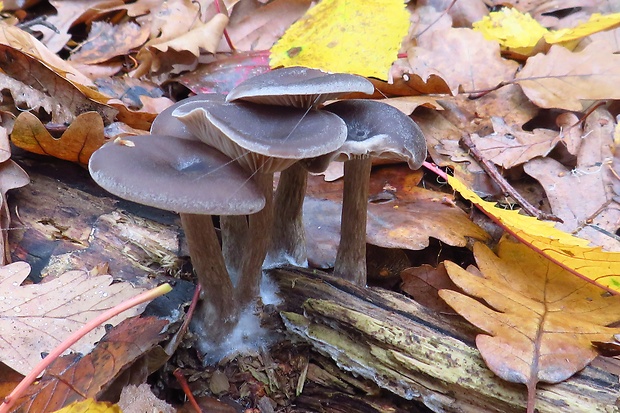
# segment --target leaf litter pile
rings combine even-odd
[[[323,0],[158,1],[12,0],[1,2],[0,58],[2,101],[0,132],[0,224],[3,230],[0,277],[0,393],[5,400],[0,412],[156,411],[281,412],[309,411],[412,412],[441,411],[617,411],[620,332],[620,164],[616,152],[620,144],[620,7],[612,2],[577,0],[568,2],[467,0],[387,1]],[[356,186],[369,188],[361,209],[367,225],[359,246],[349,239],[351,185],[347,176],[359,160],[334,155],[344,148],[345,124],[340,143],[320,154],[296,158],[280,170],[266,161],[252,170],[246,153],[217,155],[247,183],[221,189],[229,194],[255,190],[261,211],[227,216],[217,208],[199,213],[179,201],[169,208],[153,200],[169,190],[159,176],[163,164],[181,174],[198,167],[197,153],[203,151],[195,118],[202,117],[228,133],[243,133],[241,123],[260,111],[263,125],[288,114],[349,120],[333,99],[349,100],[360,112],[366,98],[393,107],[406,122],[415,121],[427,145],[426,169],[410,170],[423,161],[376,151],[369,182],[360,172]],[[235,87],[256,76],[282,73],[298,67],[354,76],[362,86],[325,97],[326,91],[268,115],[276,103],[245,96],[246,103],[222,101],[252,88]],[[135,156],[124,175],[131,182],[115,187],[101,180],[98,157],[111,150]],[[173,292],[93,326],[89,322],[144,291],[164,283],[173,284]],[[50,352],[86,325],[91,331],[64,351],[16,397],[10,393]],[[174,144],[159,152],[150,175],[137,170],[143,141],[157,142],[156,126]],[[290,211],[277,202],[294,176],[304,213],[286,226],[281,223]],[[280,243],[289,249],[286,261],[311,270],[263,268],[262,283],[260,263]],[[221,245],[205,255],[197,247],[214,224]],[[247,114],[226,125],[217,108],[234,108]],[[96,186],[86,170],[92,157],[90,173],[109,192],[149,207],[116,198]],[[261,244],[264,250],[253,277],[250,263]],[[299,79],[275,83],[276,96]],[[372,120],[369,129],[394,122],[396,118]],[[301,121],[281,134],[293,141]],[[192,147],[191,160],[171,152]],[[357,265],[343,264],[347,258],[361,252]],[[192,185],[215,172],[201,172]],[[119,172],[112,158],[102,163]],[[141,180],[145,188],[126,190]],[[139,197],[154,187],[149,201]],[[220,263],[225,278],[214,276]],[[292,190],[283,196],[294,205]],[[202,300],[193,285],[202,285]]]

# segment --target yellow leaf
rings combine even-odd
[[[494,40],[499,42],[502,50],[514,52],[526,56],[530,55],[532,51],[544,35],[548,33],[548,30],[542,26],[527,13],[524,14],[513,8],[504,8],[500,11],[490,13],[481,20],[477,22],[473,23],[473,29],[481,33],[488,40]]]
[[[331,72],[350,73],[387,80],[390,67],[395,60],[402,41],[407,34],[409,26],[409,15],[402,0],[324,0],[308,11],[304,17],[290,27],[283,36],[271,49],[270,67],[280,67],[303,66]]]
[[[530,395],[528,399],[528,411],[534,411],[535,388],[538,382],[557,383],[570,377],[588,364],[598,355],[591,341],[609,341],[620,329],[604,327],[619,320],[620,303],[619,297],[607,296],[598,288],[579,279],[522,244],[504,238],[498,245],[497,256],[487,247],[480,243],[474,244],[474,252],[479,271],[468,271],[451,262],[446,262],[445,267],[452,281],[470,296],[444,289],[438,293],[452,308],[487,334],[479,334],[476,338],[476,344],[489,368],[502,379],[513,382],[526,384]],[[477,297],[479,301],[468,296]]]
[[[540,40],[544,38],[546,44],[561,44],[567,48],[572,49],[576,41],[595,33],[620,26],[620,13],[610,14],[611,15],[592,14],[588,21],[573,28],[567,28],[554,31],[549,31],[541,25],[527,13],[523,14],[514,8],[505,8],[500,11],[491,13],[478,22],[473,23],[474,30],[479,31],[488,40],[498,41],[503,51],[509,51],[525,56],[530,56]]]
[[[515,211],[499,209],[491,202],[484,201],[454,177],[448,177],[448,183],[465,198],[477,205],[482,211],[504,228],[512,235],[556,264],[585,280],[616,294],[620,292],[620,253],[606,252],[599,247],[588,247],[589,241],[579,238],[555,228],[552,223],[538,220],[536,218],[522,215]]]
[[[616,13],[608,15],[603,15],[596,13],[591,15],[590,19],[586,22],[581,24],[574,28],[568,28],[552,31],[544,35],[545,41],[550,44],[570,42],[570,41],[577,40],[598,32],[612,29],[620,26],[620,13]]]
[[[56,411],[55,413],[122,413],[122,410],[116,405],[112,404],[108,402],[97,402],[92,399],[88,399],[78,402],[74,402],[67,406],[61,409]]]

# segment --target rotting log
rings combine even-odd
[[[18,158],[19,163],[30,174],[31,184],[9,192],[9,203],[12,215],[9,243],[13,260],[24,260],[32,266],[31,278],[36,281],[41,277],[59,275],[69,270],[79,269],[90,270],[98,265],[106,263],[115,279],[123,279],[137,286],[152,287],[156,282],[155,278],[165,270],[173,274],[180,265],[180,228],[177,215],[152,208],[145,207],[115,198],[100,188],[90,179],[88,171],[74,164],[41,157]]]
[[[475,331],[457,316],[446,316],[432,312],[404,296],[382,289],[357,287],[313,270],[287,268],[271,270],[270,274],[280,287],[280,294],[284,299],[281,315],[289,331],[309,342],[319,352],[332,358],[340,368],[374,381],[380,386],[407,399],[418,400],[435,412],[525,412],[526,396],[525,386],[505,382],[494,375],[485,365],[473,342]],[[620,412],[618,375],[590,366],[563,383],[552,385],[540,384],[537,394],[537,408],[539,413],[554,412]]]

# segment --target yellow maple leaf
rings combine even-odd
[[[402,0],[324,0],[312,8],[298,21],[291,26],[282,37],[271,49],[270,67],[280,67],[303,66],[331,72],[350,73],[387,80],[390,67],[396,58],[403,38],[407,35],[409,26],[409,15]]]
[[[589,241],[577,237],[555,228],[553,223],[537,220],[536,218],[522,215],[515,211],[497,208],[494,203],[483,200],[454,177],[448,177],[448,183],[465,198],[472,202],[513,236],[550,260],[575,275],[615,294],[620,293],[620,253],[606,252],[599,247],[588,246]]]

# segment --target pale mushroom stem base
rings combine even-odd
[[[307,184],[308,171],[298,163],[295,164],[281,172],[279,181],[274,200],[274,222],[270,248],[267,255],[266,267],[272,267],[287,264],[307,267],[307,254],[304,228],[303,223],[303,205]]]
[[[233,287],[227,271],[211,216],[194,214],[180,214],[182,224],[187,241],[193,267],[203,291],[204,298],[200,303],[192,322],[200,331],[204,332],[206,341],[216,343],[221,341],[234,327],[237,323],[240,308],[234,303]]]
[[[226,216],[222,215],[220,218],[220,225],[222,241],[222,252],[227,269],[233,285],[234,286],[238,285],[238,281],[241,271],[243,256],[242,252],[248,247],[247,243],[248,235],[248,220],[246,215],[232,215]]]
[[[349,160],[344,163],[344,184],[341,226],[341,237],[334,268],[334,274],[357,285],[365,286],[367,280],[366,257],[366,242],[367,208],[369,189],[369,182],[372,162],[370,157]]]
[[[246,246],[243,257],[242,268],[236,288],[236,296],[239,306],[244,308],[258,298],[260,291],[260,284],[262,276],[262,266],[265,259],[270,242],[273,219],[273,173],[257,173],[255,176],[255,181],[265,198],[265,205],[262,210],[254,214],[249,215],[248,219],[249,223],[248,234],[248,238],[245,244]]]

